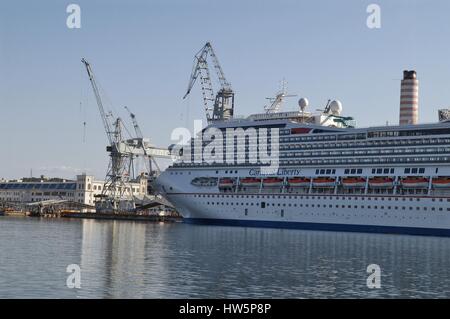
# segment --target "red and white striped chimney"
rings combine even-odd
[[[405,70],[403,73],[403,79],[401,82],[400,110],[399,125],[417,124],[418,120],[418,82],[416,72],[413,70],[409,71]]]

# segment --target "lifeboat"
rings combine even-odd
[[[310,179],[309,178],[301,177],[290,177],[292,178],[288,178],[288,182],[291,187],[309,187],[310,183]]]
[[[402,179],[401,182],[402,187],[407,188],[428,188],[429,182],[428,178],[420,177],[406,177]]]
[[[393,188],[393,182],[394,182],[393,178],[387,177],[374,177],[370,179],[369,180],[369,186],[372,188]]]
[[[196,177],[198,178],[194,178],[191,182],[191,184],[195,186],[199,186],[204,187],[204,186],[209,187],[218,185],[217,184],[217,178],[213,177],[212,178],[206,177]]]
[[[432,184],[433,188],[450,188],[450,177],[437,177],[432,180]]]
[[[366,179],[361,177],[346,177],[342,179],[342,185],[347,188],[365,188],[366,183]]]
[[[263,178],[263,185],[266,187],[278,187],[282,186],[283,182],[283,180],[282,178],[274,177]]]
[[[219,181],[219,185],[218,183],[219,188],[232,188],[234,184],[234,183],[233,179],[229,178],[221,178]]]
[[[243,178],[240,180],[240,184],[245,187],[259,187],[260,185],[261,179],[257,178],[249,177],[245,177],[247,178]]]
[[[336,182],[337,181],[333,178],[324,177],[320,177],[318,178],[314,178],[312,182],[312,186],[316,188],[330,188],[335,186]]]

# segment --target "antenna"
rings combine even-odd
[[[284,100],[284,98],[289,97],[294,97],[298,95],[288,95],[287,92],[287,82],[283,77],[283,79],[280,83],[281,88],[274,98],[265,98],[270,101],[270,105],[266,105],[264,108],[267,114],[268,113],[278,113],[281,108],[283,104]]]

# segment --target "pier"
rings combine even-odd
[[[144,204],[139,205],[135,211],[131,212],[95,212],[95,206],[64,200],[50,200],[25,204],[2,202],[0,206],[0,216],[29,217],[52,218],[79,218],[92,219],[115,220],[128,220],[158,222],[177,222],[182,221],[181,216],[165,201],[156,199]]]

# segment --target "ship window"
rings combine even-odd
[[[378,169],[377,170],[377,174],[381,174],[382,173],[382,169],[380,168]]]
[[[412,173],[413,174],[417,174],[418,169],[416,168],[412,168],[411,174]]]
[[[405,168],[404,172],[405,174],[409,174],[411,170],[409,169],[411,168]]]
[[[265,202],[261,202],[261,208],[265,208],[266,207],[266,203]]]
[[[358,174],[362,174],[362,169],[358,169],[357,172]]]
[[[387,168],[385,168],[383,173],[386,174],[390,173],[389,172],[389,169]]]
[[[349,169],[345,169],[344,174],[349,174]]]
[[[425,168],[420,168],[419,171],[420,174],[423,174],[425,172]]]

